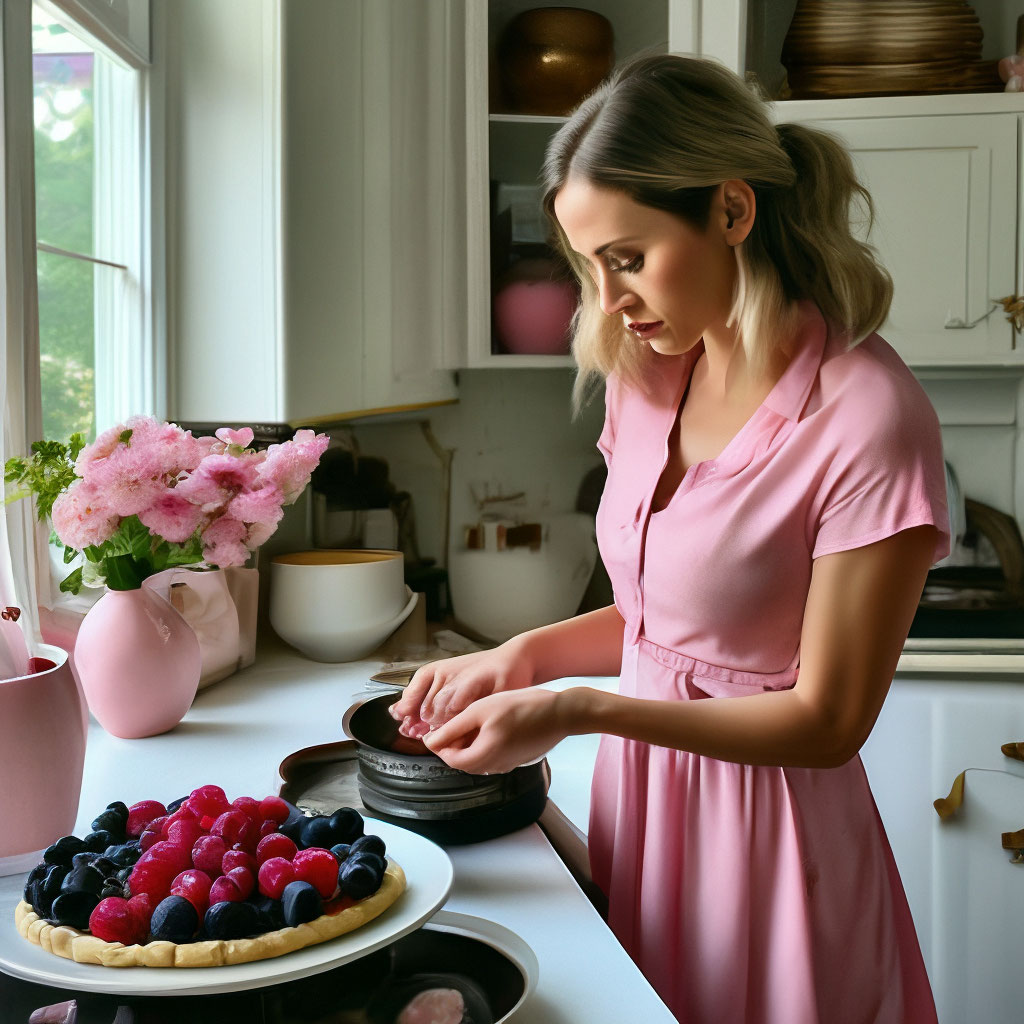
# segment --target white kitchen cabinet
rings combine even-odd
[[[843,137],[876,204],[876,221],[869,239],[894,278],[895,294],[890,316],[880,331],[914,367],[1024,366],[1024,353],[997,299],[1024,291],[1024,268],[1016,255],[1024,234],[1017,208],[1024,94],[992,93],[781,101],[773,106],[777,120],[812,122]],[[534,0],[489,0],[489,4],[469,4],[467,12],[468,299],[468,344],[466,366],[568,365],[569,357],[499,355],[491,337],[490,222],[490,183],[534,185],[547,141],[564,119],[487,113],[486,83],[499,31],[518,11],[537,4]],[[630,6],[594,2],[585,5],[606,15],[615,26],[617,59],[642,48],[698,53],[717,58],[741,74],[755,75],[770,91],[782,82],[781,50],[797,0],[775,3],[768,0],[650,0]],[[985,33],[984,59],[992,60],[1014,51],[1017,10],[1001,0],[973,3]]]
[[[780,101],[774,105],[778,121],[807,121],[838,134],[848,143],[863,179],[876,203],[876,224],[870,240],[894,278],[895,292],[890,317],[880,331],[913,367],[1024,366],[1019,340],[996,299],[1024,292],[1018,251],[1021,234],[1019,191],[1021,94],[990,93]],[[756,76],[772,94],[781,83],[783,71],[779,56],[797,0],[729,0],[713,3],[697,0],[696,51],[718,58],[740,73]],[[1018,8],[1005,0],[976,0],[972,5],[983,28],[983,60],[995,60],[1015,51]]]
[[[1003,680],[898,677],[862,755],[911,906],[937,1004],[939,1020],[946,1024],[1018,1018],[1024,1001],[1024,976],[1019,967],[1019,949],[1014,938],[1024,911],[1024,866],[1013,863],[1001,846],[1001,833],[1024,828],[1024,765],[1001,754],[1001,744],[1024,739],[1024,680],[1008,677]],[[932,802],[947,795],[955,777],[967,768],[964,806],[950,819],[942,822]]]
[[[570,356],[518,355],[501,353],[492,337],[491,308],[491,211],[489,199],[492,185],[536,186],[547,142],[566,117],[490,113],[487,85],[494,65],[494,52],[502,30],[517,13],[537,6],[558,6],[533,0],[488,0],[487,4],[470,2],[466,6],[466,86],[468,237],[467,280],[468,284],[467,341],[464,364],[469,367],[528,367],[573,365]],[[602,14],[612,23],[616,62],[641,51],[693,50],[696,8],[692,0],[638,0],[627,5],[611,0],[589,0],[578,5]]]
[[[810,122],[839,136],[848,146],[860,177],[875,204],[875,222],[868,238],[896,285],[888,319],[881,332],[909,364],[923,365],[972,363],[1005,360],[1015,351],[1014,330],[1000,306],[993,312],[994,300],[1015,292],[1016,224],[1006,212],[1016,210],[1017,179],[1018,115],[1012,113],[972,115],[873,117]]]
[[[457,155],[464,120],[461,3],[406,4],[393,0],[157,0],[157,28],[166,57],[169,139],[168,175],[170,410],[176,420],[261,423],[331,422],[363,412],[427,406],[455,400],[452,347],[461,347],[465,281],[451,238],[464,239],[464,187]]]

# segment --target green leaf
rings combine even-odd
[[[65,545],[63,555],[63,560],[64,564],[67,564],[74,560],[78,553],[76,549]]]
[[[83,585],[83,570],[80,566],[67,576],[59,585],[59,591],[66,593],[71,593],[77,595],[80,591]]]
[[[101,557],[128,555],[138,559],[150,557],[153,544],[153,538],[149,531],[135,515],[124,518],[118,529],[101,547]]]
[[[203,550],[201,541],[197,537],[192,537],[186,543],[169,545],[169,551],[166,562],[166,567],[194,564],[203,561]]]
[[[109,556],[103,560],[107,586],[113,590],[131,590],[140,588],[143,579],[148,575],[129,554]]]
[[[132,436],[133,431],[129,428],[124,430],[120,433],[118,438],[119,442],[128,445]]]

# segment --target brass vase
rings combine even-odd
[[[533,8],[522,12],[509,22],[499,40],[497,55],[500,81],[509,109],[516,113],[565,116],[608,75],[614,64],[612,25],[606,18],[592,11],[568,7]]]

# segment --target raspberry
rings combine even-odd
[[[274,796],[267,796],[259,803],[260,815],[261,819],[271,819],[280,824],[284,822],[289,816],[290,812],[288,805],[282,798]]]
[[[145,826],[145,830],[157,830],[162,836],[166,836],[166,829],[170,816],[166,815],[162,815],[153,819]]]
[[[255,874],[246,867],[236,867],[227,872],[224,877],[230,880],[239,890],[242,894],[243,899],[251,895],[256,885],[256,881]]]
[[[260,840],[268,835],[277,833],[279,823],[272,819],[265,819],[259,824],[258,837]]]
[[[296,856],[297,847],[293,840],[282,834],[275,832],[261,839],[256,848],[256,862],[260,864],[272,857],[280,857],[290,861]]]
[[[258,879],[259,891],[265,896],[280,900],[285,886],[296,879],[295,870],[291,862],[281,857],[270,857],[259,866]]]
[[[259,824],[251,819],[247,818],[240,828],[238,835],[233,846],[245,849],[246,851],[254,854],[257,845],[260,838],[259,831]]]
[[[209,815],[215,818],[229,809],[230,804],[223,789],[215,785],[205,785],[193,791],[187,801],[190,807],[198,818]]]
[[[171,894],[183,897],[191,903],[200,917],[204,914],[209,904],[212,881],[209,875],[199,869],[191,869],[182,872],[175,877],[171,884],[170,889]]]
[[[226,876],[221,876],[214,881],[211,887],[209,898],[210,906],[223,902],[240,902],[245,898],[241,889],[234,880]]]
[[[220,835],[224,840],[226,845],[230,846],[239,841],[240,834],[244,826],[251,825],[247,816],[242,812],[232,808],[218,816],[210,829],[211,834]]]
[[[147,829],[141,835],[139,839],[140,847],[141,852],[145,852],[149,849],[156,843],[162,841],[162,837],[160,832],[156,830]]]
[[[143,937],[140,941],[144,942],[149,933],[149,926],[155,904],[155,902],[148,893],[142,893],[129,897],[128,908]]]
[[[142,864],[138,864],[133,868],[128,880],[128,888],[133,896],[142,893],[146,893],[156,902],[161,901],[169,892],[170,886],[178,871],[172,864],[155,860]]]
[[[223,838],[218,835],[206,835],[199,838],[194,845],[192,851],[192,862],[195,867],[214,878],[222,874],[222,860],[227,848]]]
[[[117,897],[108,897],[98,903],[89,916],[89,932],[106,942],[119,942],[127,946],[145,942],[148,935],[148,920],[143,931],[139,918],[130,909],[128,900]]]
[[[199,822],[204,831],[209,832],[216,819],[216,817],[204,815]]]
[[[231,870],[241,867],[248,870],[254,877],[258,869],[257,860],[253,855],[242,849],[235,848],[225,851],[221,864],[222,872],[227,875]]]
[[[167,835],[167,840],[176,846],[180,846],[190,851],[199,837],[205,834],[198,822],[193,819],[182,818],[172,823],[169,828]]]
[[[155,860],[168,864],[174,868],[174,874],[187,869],[192,866],[191,849],[177,845],[167,840],[163,840],[155,843],[139,857],[137,864],[145,864]]]
[[[330,899],[337,887],[338,879],[338,862],[333,854],[329,850],[310,848],[296,853],[292,862],[295,870],[296,879],[307,882],[315,888],[322,899]]]
[[[127,836],[131,838],[139,837],[151,821],[160,816],[166,816],[167,812],[164,805],[154,800],[145,800],[130,806],[126,829]]]
[[[258,824],[262,819],[259,802],[252,797],[242,796],[232,802],[231,807],[241,811],[249,818]]]
[[[198,819],[192,814],[187,811],[184,805],[176,811],[170,814],[163,823],[161,829],[164,835],[167,836],[172,825],[179,821],[184,821],[198,824]]]

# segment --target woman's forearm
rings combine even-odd
[[[601,692],[589,687],[576,687],[558,695],[569,731],[573,734],[599,732],[744,764],[824,768],[835,767],[848,761],[859,749],[861,738],[852,736],[837,722],[829,722],[795,690],[760,693],[745,697],[683,701],[662,701],[639,699]]]
[[[620,672],[624,624],[616,606],[612,605],[556,623],[529,631],[510,640],[507,645],[513,652],[529,661],[534,673],[534,684],[570,676],[618,676]]]

